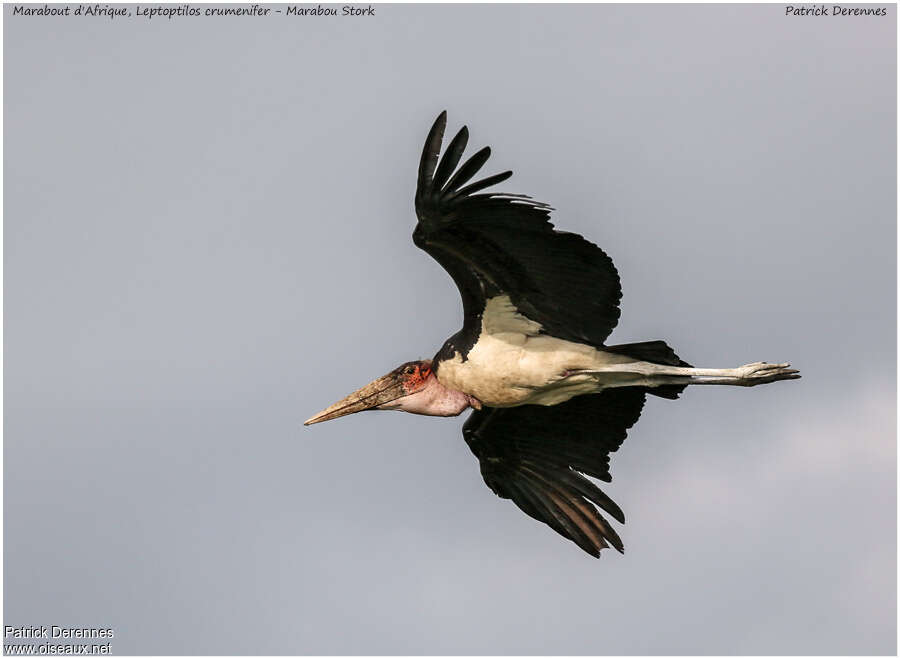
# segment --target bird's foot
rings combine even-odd
[[[739,373],[740,383],[741,386],[751,386],[783,380],[793,379],[797,379],[801,377],[798,370],[791,369],[789,363],[771,364],[764,362],[754,362],[756,363],[747,364],[736,369]]]

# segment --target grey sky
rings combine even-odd
[[[896,41],[894,5],[884,17],[785,17],[783,4],[713,6],[381,6],[364,18],[79,19],[14,17],[4,8],[5,264],[4,624],[112,626],[115,653],[541,653],[566,654],[739,653],[896,653]],[[805,379],[753,389],[695,388],[675,402],[652,399],[612,463],[614,482],[605,489],[626,511],[625,554],[592,559],[487,490],[460,433],[461,421],[378,412],[303,429],[308,416],[407,359],[429,357],[460,324],[459,300],[448,276],[411,242],[415,169],[424,136],[438,111],[448,109],[451,130],[468,123],[472,146],[493,145],[489,171],[516,170],[503,188],[552,203],[558,227],[585,234],[613,256],[625,290],[615,342],[664,338],[692,364],[725,367],[758,360],[793,362]]]

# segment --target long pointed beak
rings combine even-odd
[[[401,379],[396,373],[392,372],[377,379],[356,391],[307,420],[303,425],[309,425],[334,419],[368,409],[372,409],[407,395]]]

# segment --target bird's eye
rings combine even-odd
[[[405,369],[405,373],[408,375],[409,375],[413,374],[415,369],[411,366],[409,366]]]

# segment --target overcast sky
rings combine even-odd
[[[787,17],[783,5],[377,6],[375,17],[119,18],[13,17],[8,5],[4,22],[5,262],[4,624],[112,627],[114,653],[209,653],[894,654],[896,650],[896,41],[894,5],[885,17]],[[604,489],[626,512],[625,553],[591,558],[489,491],[459,431],[463,421],[383,412],[302,428],[302,420],[405,360],[431,356],[462,323],[458,296],[448,276],[411,242],[416,165],[427,129],[444,108],[452,131],[468,123],[472,147],[493,146],[489,171],[516,170],[502,188],[550,202],[558,227],[586,235],[613,256],[625,292],[615,343],[662,338],[697,366],[730,367],[757,360],[793,362],[805,378],[752,389],[706,387],[689,390],[679,401],[651,400],[612,463],[613,483]]]

